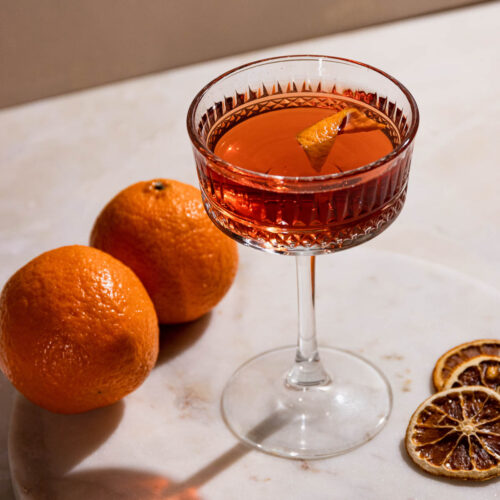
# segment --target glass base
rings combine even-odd
[[[319,351],[322,363],[333,381],[326,385],[296,388],[287,385],[286,376],[292,365],[295,355],[296,347],[285,347],[266,352],[246,362],[233,375],[224,389],[221,404],[223,417],[230,430],[242,441],[266,453],[294,459],[321,459],[345,453],[367,442],[381,430],[387,421],[392,407],[392,392],[388,381],[382,372],[369,362],[352,353],[338,349],[322,347]]]

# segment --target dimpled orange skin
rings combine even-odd
[[[202,203],[200,191],[194,187],[177,181],[165,179],[155,179],[135,184],[120,192],[103,210],[96,221],[90,239],[92,245],[109,253],[128,265],[140,278],[155,304],[160,323],[177,323],[195,320],[209,311],[219,302],[229,289],[234,279],[238,264],[237,244],[217,229],[207,216]]]
[[[154,307],[145,289],[135,274],[126,266],[114,258],[94,248],[83,246],[66,246],[41,254],[15,273],[7,282],[0,297],[0,368],[17,389],[31,401],[50,411],[69,414],[82,412],[114,403],[139,386],[153,368],[158,355],[159,329]]]

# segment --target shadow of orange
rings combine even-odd
[[[54,492],[55,496],[47,496],[46,498],[57,498],[61,500],[201,500],[194,487],[177,488],[175,493],[167,492],[172,486],[172,482],[165,477],[144,471],[128,469],[119,469],[109,468],[107,469],[91,469],[58,478],[52,480],[49,492]],[[45,498],[38,496],[33,498]]]
[[[21,499],[26,500],[88,500],[199,500],[198,489],[253,449],[239,442],[182,481],[174,482],[165,476],[145,471],[114,468],[90,469],[72,473],[71,469],[107,439],[112,433],[121,419],[124,408],[123,403],[79,415],[70,416],[53,414],[34,405],[19,395],[15,409],[14,422],[11,432],[11,444],[12,472]],[[248,433],[248,439],[261,440],[279,430],[288,420],[287,412],[280,409],[259,423]]]
[[[0,371],[0,406],[1,410],[0,415],[0,498],[3,500],[14,500],[14,493],[12,489],[9,471],[8,454],[8,439],[11,413],[15,402],[15,390],[6,377]]]
[[[12,473],[18,482],[31,482],[35,480],[43,481],[44,477],[54,476],[60,476],[70,470],[105,442],[114,431],[121,420],[124,412],[124,403],[121,401],[110,406],[75,415],[63,415],[52,413],[35,405],[22,396],[18,395],[14,406],[9,437],[9,457]]]
[[[197,342],[205,331],[209,324],[211,319],[211,311],[197,320],[187,323],[168,325],[160,325],[160,348],[157,362],[157,366],[169,361],[177,356]]]

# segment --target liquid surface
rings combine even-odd
[[[400,155],[393,158],[383,167],[353,174],[349,182],[325,184],[323,189],[295,189],[293,181],[288,184],[247,182],[245,176],[226,175],[225,169],[198,152],[197,167],[206,209],[214,223],[223,230],[245,244],[270,251],[288,254],[307,251],[317,253],[331,252],[351,247],[369,239],[381,232],[396,218],[404,203],[409,169],[409,155]],[[326,94],[291,93],[248,101],[247,105],[231,108],[225,113],[222,103],[211,108],[200,122],[199,129],[207,134],[204,138],[208,147],[220,157],[247,170],[290,177],[307,177],[352,170],[386,156],[400,143],[401,129],[379,110],[351,98]],[[339,134],[319,172],[313,168],[305,151],[296,139],[298,133],[347,107],[356,107],[370,118],[380,122],[385,126],[382,130]],[[393,109],[390,114],[398,117],[398,124],[407,122],[400,109]],[[300,100],[306,103],[298,105]]]
[[[382,158],[393,150],[393,145],[385,133],[381,130],[343,134],[338,135],[332,148],[319,174],[312,166],[305,152],[296,139],[297,134],[306,128],[335,113],[334,109],[305,107],[275,110],[258,115],[239,123],[223,135],[216,144],[214,152],[224,160],[248,170],[274,175],[291,176],[315,176],[349,171]]]

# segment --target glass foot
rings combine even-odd
[[[296,347],[287,347],[269,351],[249,360],[236,371],[226,385],[222,397],[221,406],[224,419],[231,431],[244,442],[266,453],[294,459],[319,459],[341,454],[360,446],[375,436],[387,422],[392,406],[392,392],[388,381],[382,372],[369,362],[352,353],[338,349],[323,347],[319,349],[321,362],[333,381],[326,385],[305,387],[298,389],[286,385],[286,377],[295,356]]]

